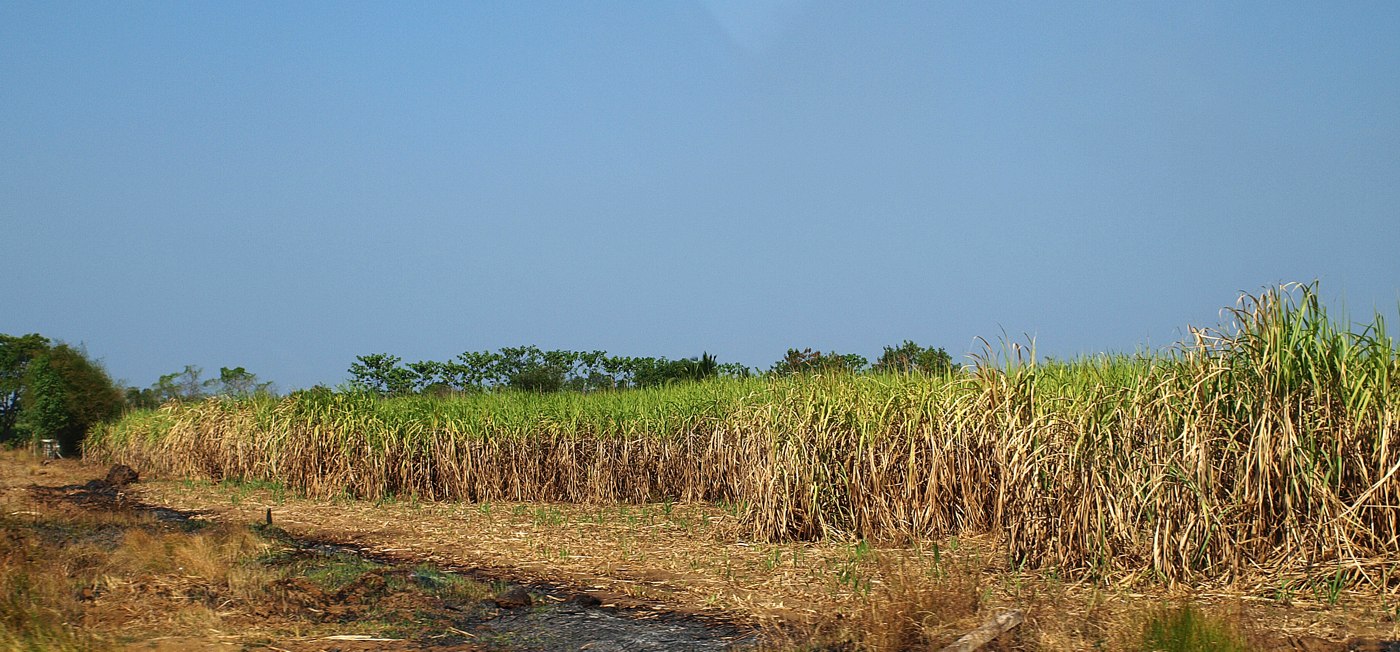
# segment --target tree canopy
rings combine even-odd
[[[704,351],[700,356],[674,360],[661,357],[614,356],[602,351],[545,350],[529,345],[489,351],[467,351],[448,361],[421,361],[406,363],[400,357],[384,353],[358,356],[348,370],[351,386],[387,396],[510,389],[544,393],[567,390],[586,391],[641,388],[720,377],[748,377],[756,371],[738,363],[720,363],[715,356]],[[908,340],[897,346],[887,346],[874,366],[862,355],[791,348],[767,373],[778,375],[833,372],[848,373],[945,373],[959,368],[943,348],[924,347]]]
[[[664,358],[612,356],[603,351],[544,350],[532,345],[505,347],[496,351],[467,351],[449,361],[421,361],[404,364],[402,358],[384,353],[359,356],[348,369],[351,385],[384,395],[400,395],[449,391],[467,392],[506,388],[545,393],[565,390],[588,391],[656,386],[674,382],[699,380],[720,375],[747,375],[748,369],[741,365],[719,363],[714,355],[705,352],[697,357],[674,360]]]
[[[23,336],[0,335],[0,441],[11,444],[46,439],[58,439],[66,454],[76,453],[88,428],[97,423],[119,416],[124,406],[122,393],[99,364],[88,357],[85,351],[63,343],[55,344],[37,333]]]

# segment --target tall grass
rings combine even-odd
[[[1394,429],[1400,414],[1397,350],[1380,316],[1358,328],[1329,319],[1313,285],[1288,285],[1243,298],[1217,330],[1192,330],[1192,341],[1160,353],[1043,363],[1015,345],[984,357],[973,369],[940,377],[842,374],[709,382],[618,393],[380,399],[352,394],[303,394],[283,400],[210,401],[138,413],[90,435],[87,456],[172,475],[277,480],[315,496],[407,494],[431,499],[576,501],[723,500],[744,505],[753,536],[766,539],[837,537],[922,538],[985,531],[1003,532],[1012,562],[1085,576],[1131,576],[1160,581],[1319,573],[1391,588],[1399,580],[1387,564],[1400,547],[1400,446]]]

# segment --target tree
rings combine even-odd
[[[868,365],[868,360],[857,354],[840,354],[834,351],[823,354],[810,348],[798,349],[790,348],[782,359],[776,362],[770,370],[771,373],[782,374],[833,372],[858,373]]]
[[[628,358],[626,366],[631,376],[633,385],[637,387],[655,387],[685,381],[699,381],[715,376],[719,372],[720,366],[715,356],[702,351],[702,356],[676,360],[646,357]]]
[[[22,399],[24,407],[16,424],[18,430],[30,441],[47,438],[59,439],[62,434],[68,432],[73,421],[68,413],[69,391],[59,373],[53,366],[48,356],[43,355],[29,365],[24,382],[24,389]]]
[[[243,367],[221,367],[219,377],[202,380],[203,369],[195,365],[186,365],[183,370],[163,375],[148,388],[142,389],[127,387],[122,388],[127,407],[134,409],[152,409],[170,401],[197,401],[209,396],[223,396],[242,398],[274,392],[273,383],[260,381],[255,374],[249,372]]]
[[[233,368],[221,367],[219,379],[211,379],[203,383],[203,387],[212,389],[212,394],[237,398],[244,398],[260,394],[267,394],[272,392],[273,383],[259,381],[256,375],[247,371],[243,366]]]
[[[751,369],[742,363],[732,362],[730,363],[722,363],[717,366],[717,374],[724,377],[733,378],[748,378],[752,376],[755,370]]]
[[[628,358],[621,356],[610,356],[602,354],[598,363],[601,375],[607,379],[607,388],[611,389],[625,387],[628,381]]]
[[[572,352],[559,350],[544,352],[534,345],[519,347],[505,347],[500,350],[499,363],[499,374],[505,378],[508,386],[514,389],[543,393],[555,392],[563,390],[568,373],[572,369],[575,357]]]
[[[906,340],[897,347],[886,346],[874,369],[878,372],[884,372],[937,374],[946,373],[956,368],[950,355],[943,348],[923,347],[910,340]]]
[[[131,386],[126,386],[122,388],[124,393],[126,405],[129,409],[153,409],[161,406],[161,401],[158,397],[154,386],[144,389]]]
[[[590,391],[614,389],[619,386],[619,379],[616,372],[617,366],[605,352],[600,350],[583,352],[574,352],[573,357],[573,363],[567,382],[567,387],[572,390],[586,392]]]
[[[359,356],[349,370],[353,385],[388,395],[397,395],[415,392],[440,394],[452,391],[470,391],[505,388],[536,392],[609,390],[630,387],[650,387],[680,381],[704,379],[720,375],[746,376],[750,371],[741,365],[718,363],[716,356],[704,352],[698,357],[676,360],[611,356],[604,351],[543,350],[533,345],[516,347],[504,347],[495,352],[464,352],[449,362],[421,361],[402,365],[400,358],[386,354]]]
[[[429,389],[440,390],[445,383],[443,379],[444,363],[429,360],[409,363],[405,366],[412,374],[413,391],[418,392],[428,391]]]
[[[835,351],[819,355],[818,367],[821,372],[859,373],[867,368],[869,363],[865,357],[858,354],[841,354]]]
[[[405,366],[414,374],[413,381],[414,392],[439,396],[444,396],[461,390],[457,384],[462,376],[461,365],[454,362],[442,362],[427,360],[410,363]]]
[[[469,351],[461,354],[457,357],[457,362],[449,363],[445,370],[451,384],[459,389],[484,388],[498,384],[503,381],[495,375],[498,367],[498,355],[487,351],[474,352]]]
[[[202,399],[206,396],[205,390],[207,383],[201,379],[203,372],[202,368],[195,365],[186,365],[182,371],[162,375],[151,388],[154,400],[157,405],[170,401],[194,401]]]
[[[519,390],[540,393],[547,393],[558,392],[564,388],[565,380],[565,374],[561,368],[544,365],[531,365],[511,375],[508,382],[509,387]]]
[[[26,371],[21,399],[23,406],[15,426],[27,439],[55,438],[66,454],[78,453],[83,438],[91,426],[119,416],[124,402],[122,394],[101,367],[89,359],[84,351],[60,343],[33,360]]]
[[[22,408],[22,390],[30,362],[48,350],[50,346],[49,340],[36,333],[20,336],[0,335],[0,442],[8,442],[17,436],[16,423]]]
[[[352,377],[350,382],[355,386],[384,395],[405,395],[413,392],[417,374],[413,371],[400,366],[401,358],[386,354],[373,354],[358,357],[348,370]]]
[[[712,355],[707,352],[702,352],[702,356],[698,359],[692,359],[691,371],[693,380],[702,380],[716,376],[719,368],[716,356]]]

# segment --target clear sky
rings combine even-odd
[[[1187,324],[1211,325],[1240,292],[1287,280],[1314,280],[1358,317],[1378,309],[1395,321],[1400,293],[1400,3],[876,2],[73,2],[0,0],[0,333],[35,332],[87,347],[116,377],[142,387],[186,364],[245,367],[285,389],[343,381],[356,355],[386,351],[416,361],[517,344],[679,358],[702,352],[766,368],[790,346],[874,355],[906,338],[961,354],[977,348],[974,337],[1034,339],[1042,356],[1156,348],[1178,340]]]

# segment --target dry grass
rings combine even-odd
[[[277,570],[250,562],[268,553],[273,546],[244,526],[224,524],[195,533],[151,531],[143,529],[131,529],[126,532],[119,546],[110,554],[100,568],[102,588],[108,591],[139,587],[138,592],[162,592],[211,597],[248,604],[268,598],[267,587],[281,577]],[[159,587],[171,577],[179,578],[176,586]]]
[[[69,624],[79,611],[65,565],[60,561],[48,558],[37,542],[20,534],[12,522],[0,519],[0,528],[5,533],[0,540],[0,650],[16,651],[25,650],[85,650],[94,647],[95,640]]]
[[[143,640],[175,633],[205,633],[225,622],[228,613],[220,613],[231,604],[249,605],[265,599],[276,573],[253,562],[268,546],[244,527],[221,526],[197,533],[163,531],[148,519],[130,514],[98,513],[32,504],[18,515],[0,516],[0,625],[0,650],[81,650],[118,648],[125,640]]]
[[[1012,566],[1094,581],[1133,584],[1250,585],[1259,593],[1325,585],[1400,592],[1393,556],[1400,545],[1400,449],[1394,426],[1400,419],[1400,360],[1380,318],[1358,330],[1327,318],[1313,286],[1288,286],[1243,298],[1220,331],[1194,330],[1194,341],[1160,354],[1047,363],[1015,345],[981,361],[975,371],[946,377],[834,376],[704,383],[636,392],[547,396],[503,394],[444,400],[419,398],[384,401],[364,396],[309,393],[279,401],[207,402],[134,415],[91,437],[86,455],[176,477],[237,478],[270,482],[316,497],[545,501],[600,505],[668,500],[742,504],[741,527],[749,539],[773,542],[823,540],[930,541],[987,533],[1002,540]]]
[[[340,649],[479,649],[442,640],[445,626],[490,590],[482,584],[429,567],[393,568],[346,555],[304,549],[275,530],[256,530],[243,522],[158,519],[132,502],[130,495],[82,487],[82,482],[104,474],[105,469],[68,460],[45,464],[21,451],[0,451],[0,652],[64,650],[324,650],[326,635],[398,631],[421,640],[405,640],[388,647],[365,647],[350,642]],[[346,582],[382,586],[372,605],[366,596],[320,588],[315,580],[331,576]]]
[[[881,580],[869,590],[868,600],[855,611],[853,621],[848,626],[848,636],[856,641],[862,650],[891,651],[935,648],[952,641],[965,631],[981,610],[981,596],[977,582],[982,580],[982,569],[965,559],[961,562],[945,563],[940,556],[930,563],[927,556],[879,554],[872,573]]]

